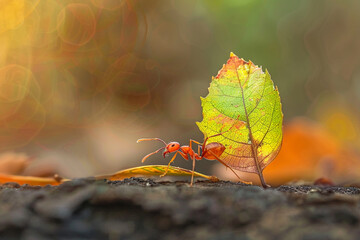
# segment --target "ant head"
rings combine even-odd
[[[164,152],[163,153],[164,159],[166,155],[170,153],[174,152],[180,149],[180,144],[177,142],[171,142],[167,144]]]

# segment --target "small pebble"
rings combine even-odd
[[[310,189],[309,193],[314,193],[318,192],[318,189],[313,188],[311,189]]]

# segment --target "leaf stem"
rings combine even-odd
[[[254,140],[250,125],[249,118],[247,111],[247,109],[245,103],[243,87],[241,83],[237,68],[235,63],[235,70],[240,87],[242,95],[242,99],[245,113],[246,119],[248,126],[249,133],[249,137],[251,141],[251,147],[254,160],[261,183],[263,187],[263,188],[267,188],[268,186],[265,182],[262,172],[262,170],[259,164],[257,153],[257,146]],[[251,66],[249,66],[248,75],[246,80],[247,82],[250,76],[250,72]]]

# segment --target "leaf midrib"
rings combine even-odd
[[[261,168],[258,161],[257,156],[257,147],[255,144],[255,142],[252,133],[246,106],[245,102],[243,86],[242,86],[236,65],[235,66],[235,70],[236,74],[239,84],[241,91],[243,105],[244,107],[245,115],[247,122],[249,133],[249,137],[251,141],[251,147],[255,163],[256,167],[262,183],[263,183],[262,173]],[[246,79],[248,82],[250,75],[251,66],[249,64],[249,70],[247,71],[248,75]]]

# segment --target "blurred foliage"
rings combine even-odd
[[[150,149],[139,149],[134,140],[142,137],[162,137],[166,140],[177,140],[185,143],[190,138],[201,140],[202,136],[195,126],[195,122],[201,120],[200,96],[205,96],[211,79],[232,50],[245,59],[250,59],[268,69],[281,94],[285,121],[297,116],[306,116],[320,122],[330,134],[357,151],[360,146],[359,135],[359,113],[356,106],[360,103],[359,39],[360,2],[355,0],[345,2],[333,0],[304,1],[286,0],[217,0],[213,1],[169,0],[142,1],[136,0],[48,0],[44,1],[0,0],[0,150],[25,151],[36,157],[56,158],[58,162],[65,162],[61,169],[76,169],[68,175],[87,174],[106,170],[110,168],[129,165],[136,166],[141,156]],[[199,163],[200,168],[209,163]]]
[[[264,170],[264,175],[267,182],[274,187],[288,182],[311,183],[320,178],[330,179],[337,184],[348,184],[359,183],[360,175],[360,158],[357,152],[350,148],[328,131],[322,125],[304,118],[295,118],[284,127],[283,145],[280,152],[275,161]],[[218,176],[221,178],[236,180],[237,178],[224,170],[223,166],[219,165],[216,170]],[[259,180],[256,175],[245,173],[239,173],[240,176],[255,183],[260,184]]]

